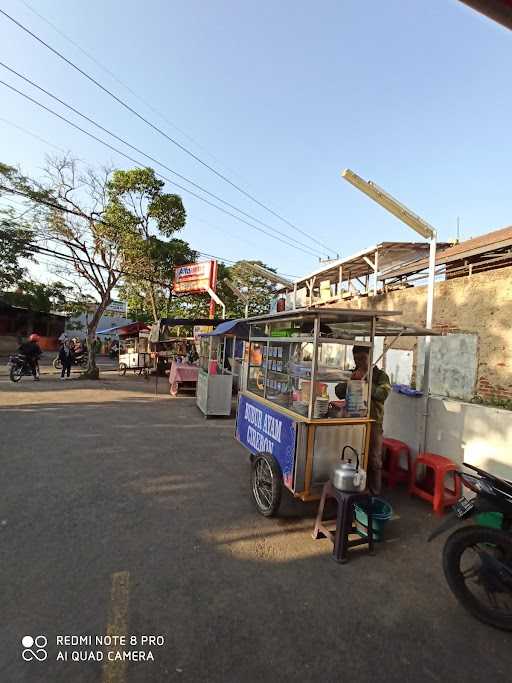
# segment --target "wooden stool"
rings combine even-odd
[[[333,559],[340,563],[345,563],[348,559],[348,548],[367,544],[370,554],[373,554],[373,521],[370,510],[368,505],[368,519],[367,538],[361,537],[350,540],[348,535],[358,533],[354,523],[354,503],[370,503],[371,497],[368,492],[351,493],[337,490],[330,481],[324,485],[315,524],[314,530],[312,535],[314,539],[326,537],[333,543]],[[324,507],[328,498],[336,499],[337,505],[337,518],[330,520],[323,520]],[[331,526],[335,523],[335,529],[329,529],[327,525]]]

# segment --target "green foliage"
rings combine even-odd
[[[17,288],[13,291],[5,292],[2,296],[3,300],[12,305],[30,309],[29,310],[47,313],[54,311],[61,311],[66,310],[69,306],[68,302],[72,288],[64,285],[63,283],[57,281],[51,284],[46,284],[28,280],[24,280],[19,283]]]
[[[230,281],[234,285],[249,299],[249,315],[263,314],[268,312],[275,287],[262,276],[255,273],[247,266],[247,262],[239,262],[229,267],[219,261],[218,266],[218,278],[217,293],[226,306],[226,318],[245,318],[245,303],[236,296],[226,281]],[[208,317],[210,298],[207,294],[174,297],[170,303],[170,317]],[[270,268],[260,261],[250,261],[269,270]]]
[[[512,410],[512,399],[501,399],[494,396],[489,397],[491,398],[485,398],[477,394],[471,399],[470,403],[476,404],[508,410]]]
[[[8,289],[18,283],[25,273],[25,269],[20,262],[22,258],[29,259],[33,257],[29,250],[28,245],[32,238],[32,234],[29,228],[22,225],[21,228],[14,209],[10,208],[0,211],[0,290]]]
[[[106,221],[127,226],[123,249],[125,273],[119,295],[128,300],[130,315],[141,321],[155,320],[168,314],[174,267],[196,260],[197,255],[184,240],[178,239],[172,236],[185,226],[186,213],[179,195],[163,193],[164,183],[156,177],[154,170],[150,168],[137,168],[126,171],[116,170],[107,184],[108,204],[105,216]]]

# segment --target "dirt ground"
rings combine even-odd
[[[233,419],[204,420],[191,397],[170,398],[163,380],[156,396],[154,381],[106,373],[99,382],[59,381],[55,374],[44,374],[39,384],[26,377],[16,386],[1,372],[0,383],[1,462],[0,535],[2,586],[0,633],[0,681],[7,683],[125,683],[181,681],[249,682],[258,681],[450,681],[473,682],[510,680],[512,636],[486,627],[465,614],[447,589],[440,564],[442,540],[427,545],[426,536],[437,522],[424,502],[412,500],[402,491],[389,496],[397,515],[373,558],[364,549],[352,551],[350,562],[342,567],[332,560],[330,542],[311,538],[316,505],[304,506],[286,497],[280,518],[264,519],[254,511],[249,489],[248,454],[233,440]],[[124,650],[151,651],[155,661],[106,662],[107,648],[58,645],[59,636],[95,637],[122,633],[138,643]],[[48,640],[44,662],[32,657],[20,639],[42,635]],[[70,652],[103,652],[104,661],[72,661]],[[164,645],[140,645],[143,636],[163,636]],[[56,659],[65,650],[70,660]]]

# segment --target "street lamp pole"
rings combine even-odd
[[[342,177],[406,224],[425,239],[429,241],[429,261],[426,318],[426,328],[431,330],[433,322],[436,254],[437,234],[435,229],[427,222],[385,191],[372,181],[366,181],[349,169],[345,169],[342,173]],[[426,451],[430,382],[431,336],[425,336],[424,367],[422,386],[424,400],[423,423],[420,437],[419,452]]]

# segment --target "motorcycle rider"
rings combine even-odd
[[[31,334],[28,340],[19,346],[18,351],[20,354],[24,355],[31,370],[33,375],[34,381],[39,381],[38,370],[38,362],[42,352],[38,343],[40,337],[36,334]]]

